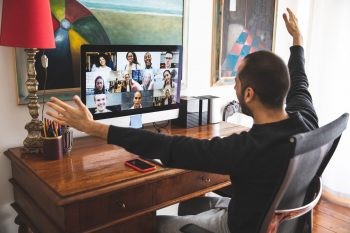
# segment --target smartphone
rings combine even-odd
[[[136,170],[141,172],[145,172],[155,170],[156,166],[155,165],[140,159],[133,159],[125,162],[125,165],[130,167]]]

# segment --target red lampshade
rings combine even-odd
[[[3,4],[0,39],[0,45],[15,47],[30,48],[55,48],[55,42],[52,21],[50,6],[49,0],[3,0]]]

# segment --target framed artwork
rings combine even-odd
[[[184,10],[185,12],[184,0],[106,0],[102,1],[88,0],[50,0],[56,45],[56,49],[40,50],[36,57],[36,63],[37,79],[39,83],[39,101],[41,101],[44,87],[44,83],[45,72],[40,63],[40,57],[44,52],[47,56],[49,60],[45,92],[48,98],[53,95],[65,100],[71,99],[74,94],[80,94],[80,46],[83,44],[93,44],[108,45],[112,44],[143,45],[183,45],[183,40]],[[26,88],[25,82],[27,78],[26,59],[25,53],[23,49],[16,49],[16,63],[19,104],[26,104],[28,92]]]
[[[277,0],[266,0],[262,1],[250,0],[213,0],[213,33],[212,56],[212,86],[233,85],[237,70],[238,63],[248,54],[260,50],[274,50],[274,44],[277,4]]]

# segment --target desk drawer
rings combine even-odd
[[[80,225],[82,228],[82,230],[105,223],[123,218],[124,217],[131,216],[139,211],[149,207],[152,205],[152,191],[150,186],[145,185],[141,185],[130,189],[123,190],[105,195],[96,197],[85,201],[81,202],[79,207],[80,211]]]
[[[154,187],[155,200],[154,198],[155,204],[159,204],[165,202],[169,200],[193,193],[197,191],[203,190],[215,185],[229,181],[229,176],[222,175],[196,171],[192,171],[188,172],[176,176],[171,178],[164,179],[155,183],[153,189]]]

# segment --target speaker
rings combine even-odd
[[[207,124],[212,123],[211,118],[211,114],[212,104],[212,100],[219,97],[206,95],[206,96],[189,97],[185,96],[181,97],[180,100],[179,118],[172,120],[172,124],[185,128],[189,128]]]

